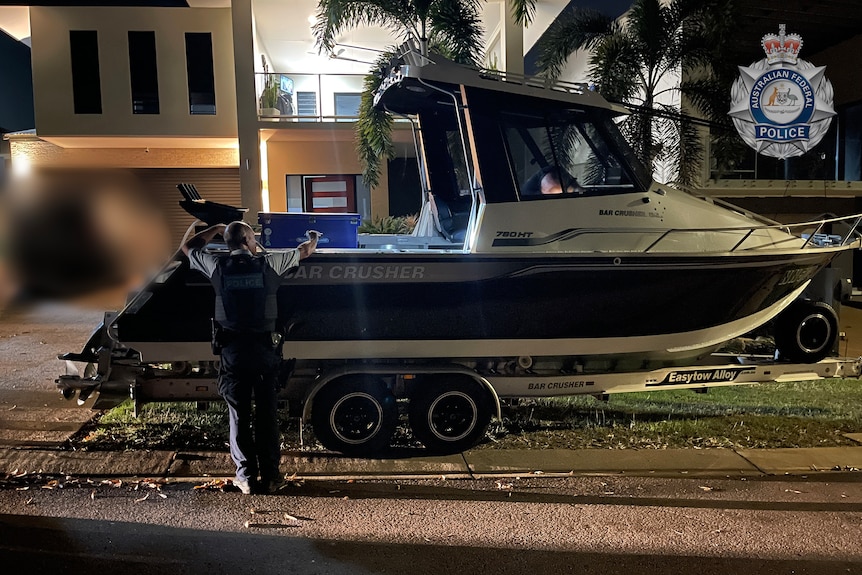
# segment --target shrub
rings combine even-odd
[[[416,214],[404,216],[394,216],[376,217],[366,221],[361,224],[358,230],[359,233],[380,234],[410,234],[415,227],[418,217]]]

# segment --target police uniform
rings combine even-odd
[[[218,388],[228,405],[230,424],[230,452],[237,469],[236,479],[251,484],[255,484],[259,472],[263,486],[280,478],[279,468],[280,452],[276,392],[278,368],[282,357],[274,337],[278,309],[276,294],[284,275],[299,264],[299,250],[282,251],[256,255],[242,249],[230,251],[230,255],[215,255],[193,248],[188,255],[191,268],[203,272],[210,280],[216,292],[215,319],[223,328],[221,360]],[[254,414],[251,407],[252,393],[255,399]]]

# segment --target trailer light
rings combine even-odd
[[[209,386],[196,386],[195,391],[198,392],[205,392],[209,391]]]

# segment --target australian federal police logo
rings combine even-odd
[[[803,42],[798,34],[786,34],[783,23],[778,35],[770,34],[764,36],[761,43],[767,57],[747,67],[739,67],[740,75],[733,87],[730,115],[742,139],[760,154],[782,159],[803,154],[820,141],[827,131],[834,115],[832,85],[825,76],[825,67],[817,67],[797,57]]]

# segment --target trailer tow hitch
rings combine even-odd
[[[93,392],[97,390],[103,382],[108,379],[111,371],[111,357],[112,351],[109,347],[103,346],[96,350],[90,349],[81,353],[66,353],[57,357],[65,362],[66,373],[55,380],[58,388],[63,398],[69,400],[73,398],[77,392],[77,405],[83,405]],[[74,362],[87,362],[82,376]]]
[[[94,363],[87,363],[85,368],[83,378],[79,373],[78,369],[71,360],[65,360],[66,374],[60,376],[55,381],[60,392],[64,399],[70,400],[74,397],[76,392],[78,392],[78,397],[77,401],[78,405],[83,405],[89,397],[98,387],[101,383],[102,377],[96,373],[96,367]]]

